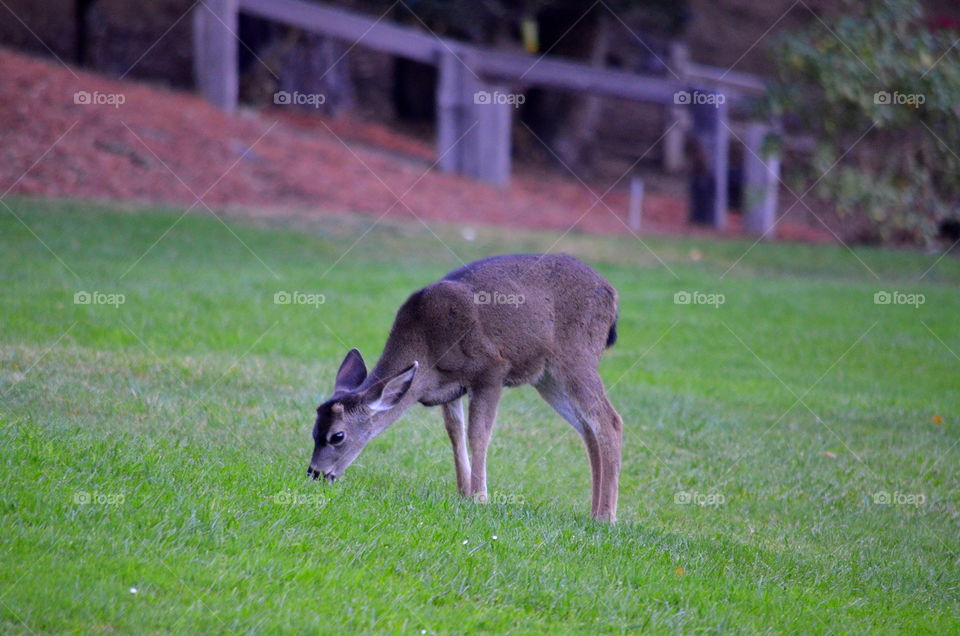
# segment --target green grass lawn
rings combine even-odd
[[[122,210],[73,202],[9,199],[19,219],[0,207],[0,631],[7,633],[115,632],[124,633],[307,633],[622,632],[956,633],[960,628],[958,463],[960,432],[960,262],[953,256],[835,247],[719,241],[568,236],[482,229],[468,242],[457,227],[381,224],[368,232],[371,219],[222,224],[211,216],[170,210]],[[313,410],[350,345],[375,362],[397,308],[410,292],[466,261],[495,253],[552,249],[577,254],[607,276],[621,293],[620,339],[600,368],[626,425],[618,525],[610,527],[589,519],[589,465],[579,437],[528,386],[505,393],[489,456],[490,505],[460,501],[439,409],[415,408],[373,443],[333,488],[306,478]],[[922,293],[923,305],[874,304],[876,292]],[[276,292],[323,294],[323,304],[276,304]],[[722,294],[723,305],[677,304],[676,293]],[[123,304],[75,304],[76,293],[99,292],[100,302],[122,293]]]

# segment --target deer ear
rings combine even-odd
[[[367,370],[360,352],[354,348],[349,351],[342,363],[336,376],[334,393],[344,392],[348,392],[356,388],[363,382],[367,375]]]
[[[415,360],[411,366],[394,377],[385,384],[378,395],[371,396],[370,400],[367,404],[367,408],[374,412],[386,411],[396,405],[407,392],[411,385],[415,374],[418,368],[418,362]]]

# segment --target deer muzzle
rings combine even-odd
[[[335,482],[339,477],[331,471],[325,473],[317,469],[312,466],[309,466],[307,472],[308,476],[317,481],[322,475],[329,484]]]

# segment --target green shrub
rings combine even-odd
[[[802,127],[816,135],[819,143],[805,174],[808,183],[816,183],[813,194],[834,206],[847,238],[931,244],[940,222],[957,216],[960,193],[960,79],[960,30],[950,23],[930,20],[918,4],[909,0],[876,0],[864,6],[847,2],[841,15],[815,18],[805,27],[777,38],[772,46],[777,72],[769,103],[775,113],[797,118]]]

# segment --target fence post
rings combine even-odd
[[[748,232],[767,238],[772,238],[771,234],[776,221],[778,202],[780,163],[780,157],[775,152],[765,152],[763,145],[771,129],[769,125],[758,122],[747,123],[744,142],[747,150],[744,154],[744,229]]]
[[[685,166],[684,149],[685,138],[690,126],[689,113],[684,105],[673,104],[665,107],[665,124],[666,130],[663,142],[663,166],[665,171],[672,174],[680,172]],[[689,59],[689,51],[684,43],[676,41],[670,44],[670,49],[668,73],[672,72],[681,82],[685,81]]]
[[[507,93],[499,86],[490,84],[478,78],[470,68],[469,54],[463,53],[458,56],[444,50],[440,56],[437,95],[437,149],[440,169],[449,172],[456,172],[500,186],[508,185],[510,171],[511,104],[497,96],[506,97]]]
[[[444,51],[440,55],[438,63],[438,83],[436,92],[437,108],[437,133],[436,131],[438,164],[441,171],[457,173],[463,171],[463,141],[461,137],[465,129],[462,123],[466,117],[463,98],[466,69],[452,52]]]
[[[708,224],[721,231],[726,228],[729,142],[728,113],[725,94],[720,91],[705,91],[691,90],[692,133],[695,149],[691,171],[691,201],[690,218],[692,222]]]
[[[510,173],[511,131],[512,105],[503,99],[508,95],[505,87],[484,82],[476,82],[479,90],[470,97],[474,119],[477,123],[467,136],[468,143],[464,169],[465,174],[501,187],[506,186],[509,182]]]
[[[631,231],[639,231],[641,227],[644,189],[644,183],[641,178],[634,176],[630,182],[630,195],[628,211],[628,226]]]
[[[238,0],[205,0],[197,5],[193,11],[194,77],[200,93],[213,104],[228,112],[234,111],[237,104],[238,82],[238,41],[236,36],[238,25]]]

